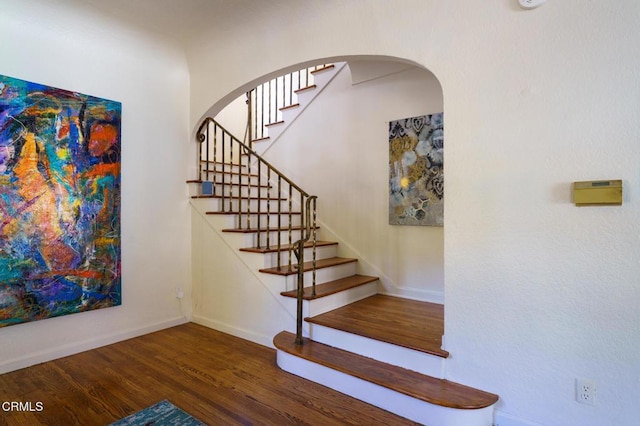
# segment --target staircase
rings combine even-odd
[[[444,306],[376,294],[379,278],[358,274],[357,259],[340,257],[338,244],[321,238],[322,230],[316,217],[315,197],[306,193],[260,157],[257,152],[231,135],[212,119],[207,119],[197,132],[201,146],[199,178],[190,182],[192,208],[207,221],[208,226],[241,261],[272,295],[292,320],[283,323],[273,332],[278,364],[284,370],[324,385],[420,423],[430,425],[478,425],[489,426],[493,424],[493,406],[499,400],[496,395],[445,380],[445,362],[449,354],[441,348],[444,329]],[[256,312],[255,321],[262,321]]]

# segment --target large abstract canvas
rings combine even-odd
[[[117,305],[121,303],[120,198],[120,147],[121,103],[111,101],[0,75],[0,327]]]
[[[389,168],[390,172],[389,189],[389,223],[393,225],[419,225],[444,226],[444,206],[443,201],[444,191],[443,152],[443,113],[428,115],[398,120],[389,122]]]

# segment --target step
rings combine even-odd
[[[266,245],[268,237],[271,246],[288,244],[292,244],[301,239],[301,234],[305,231],[294,223],[290,233],[288,227],[283,224],[279,229],[276,221],[272,221],[267,231],[267,226],[261,227],[259,234],[255,224],[250,227],[246,227],[244,223],[240,226],[235,225],[229,226],[224,225],[220,228],[221,232],[235,234],[243,236],[242,241],[238,241],[237,249],[245,247],[252,247]],[[218,216],[206,216],[209,218],[225,218]],[[260,244],[257,243],[259,238]],[[228,221],[223,222],[228,224]],[[291,238],[288,237],[291,233]]]
[[[358,262],[356,258],[350,258],[333,257],[326,259],[321,259],[317,260],[316,265],[316,269],[320,269],[352,263]],[[277,267],[261,269],[259,272],[285,276],[294,275],[297,273],[297,266],[293,265],[295,266],[290,271],[285,268],[278,269]],[[313,262],[309,261],[303,263],[303,269],[305,272],[313,270]]]
[[[321,283],[316,285],[316,295],[313,294],[311,285],[305,286],[303,291],[303,317],[314,316],[327,312],[371,296],[377,293],[379,281],[377,277],[365,276],[357,274],[352,274],[346,276]],[[294,303],[297,303],[297,283],[293,282],[292,290],[281,292],[281,295]]]
[[[268,249],[266,246],[262,247],[253,247],[241,248],[240,251],[265,254],[268,253],[274,253],[278,251],[288,251],[291,247],[287,244],[282,244],[279,250],[276,246],[271,245]],[[323,241],[316,241],[316,247],[321,247],[337,245],[337,242]],[[311,241],[307,241],[304,245],[305,249],[313,246],[313,243]]]
[[[234,176],[253,177],[258,177],[260,176],[256,173],[243,172],[230,170],[205,169],[202,169],[203,174],[204,173],[208,172],[216,175],[221,174]]]
[[[269,136],[265,136],[265,137],[258,138],[256,139],[252,139],[251,142],[252,144],[258,142],[265,142],[269,140],[270,138]]]
[[[265,124],[265,125],[263,126],[268,128],[277,125],[282,124],[285,122],[282,120],[278,121],[277,121]]]
[[[317,88],[316,84],[313,84],[308,86],[300,88],[294,91],[294,93],[299,94],[308,91],[313,90]]]
[[[322,67],[315,70],[311,71],[311,74],[315,75],[323,72],[331,70],[335,68],[335,64],[329,64],[327,65]]]
[[[200,163],[202,164],[206,164],[211,165],[218,166],[222,167],[223,170],[230,167],[233,168],[242,167],[246,167],[245,165],[237,163],[206,160],[202,160],[201,158]]]
[[[295,103],[293,104],[279,108],[280,111],[286,111],[284,110],[294,109],[300,107],[300,105],[299,103]],[[297,93],[297,92],[298,91],[294,92]],[[298,90],[300,90],[299,88]],[[315,86],[314,87],[315,89]]]
[[[255,228],[227,228],[222,230],[222,232],[239,233],[257,233],[259,229]],[[273,232],[288,232],[290,228],[284,227],[279,228],[273,227],[268,229],[264,228],[260,229],[260,233]],[[293,231],[299,231],[303,229],[299,226],[294,226],[290,229]],[[320,228],[316,227],[316,230]]]
[[[266,210],[258,212],[257,210],[249,212],[245,211],[235,211],[229,210],[231,211],[208,211],[204,214],[211,215],[244,215],[242,216],[251,215],[270,215],[297,216],[301,215],[301,212],[291,212],[283,211],[279,212],[275,211],[267,212]]]
[[[442,344],[441,339],[444,332],[444,309],[443,305],[378,294],[374,296],[312,318],[304,318],[307,322],[342,331],[352,334],[444,358],[448,357],[449,353],[441,348]]]
[[[279,250],[277,244],[271,244],[268,249],[264,243],[261,248],[251,247],[240,248],[241,252],[253,254],[255,259],[262,260],[252,264],[256,265],[258,269],[272,268],[279,264],[282,265],[286,263],[288,268],[288,260],[290,247],[287,237],[286,242],[281,240],[281,246]],[[337,254],[337,243],[322,241],[317,241],[315,248],[315,253],[316,259],[321,259],[335,257]],[[313,244],[308,240],[304,245],[304,258],[308,260],[312,259],[314,251]],[[292,263],[297,262],[297,258],[294,252],[292,252]]]
[[[265,197],[267,196],[261,197],[254,196],[249,198],[247,197],[240,197],[240,200],[245,201],[249,200],[250,201],[287,201],[287,199],[283,197],[276,197],[278,196]],[[221,195],[194,195],[190,198],[197,199],[220,199],[224,198],[226,200],[237,201],[239,197],[230,197],[228,196],[224,197]]]
[[[213,185],[222,187],[223,185],[225,186],[240,187],[245,187],[243,188],[249,187],[253,189],[258,187],[261,188],[273,188],[273,185],[261,183],[259,185],[257,184],[241,183],[229,181],[213,181],[212,183]]]
[[[305,338],[303,345],[295,346],[295,336],[291,333],[283,331],[274,338],[274,345],[277,349],[277,363],[280,368],[293,374],[324,385],[356,398],[415,421],[432,426],[472,426],[476,425],[489,426],[493,423],[493,406],[499,399],[497,395],[446,380],[435,378],[313,341]]]
[[[356,274],[356,275],[351,276],[325,283],[316,285],[316,294],[313,296],[311,287],[304,287],[303,300],[313,300],[329,296],[336,293],[377,281],[378,277],[360,275]],[[291,291],[281,292],[281,295],[286,297],[297,298],[297,290],[293,290]]]

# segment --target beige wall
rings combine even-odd
[[[10,76],[122,102],[122,306],[0,328],[0,373],[184,322],[190,311],[190,219],[185,184],[187,178],[188,92],[189,77],[184,52],[173,42],[135,30],[105,18],[76,1],[0,1],[0,36],[3,45],[0,73]],[[182,303],[175,297],[175,288],[182,286],[187,296]]]
[[[278,1],[271,10],[256,5],[255,15],[240,14],[223,27],[206,27],[187,47],[191,79],[191,128],[210,107],[214,112],[261,76],[312,59],[358,55],[386,56],[406,59],[432,71],[441,83],[444,97],[446,185],[446,225],[444,229],[444,288],[446,312],[446,348],[453,354],[447,365],[447,377],[500,394],[499,423],[561,425],[633,424],[639,416],[636,397],[640,390],[639,285],[640,185],[640,143],[638,70],[640,66],[639,2],[632,0],[614,2],[553,1],[529,12],[519,8],[515,0],[491,2],[408,0],[329,0],[320,2]],[[570,201],[570,184],[575,180],[622,178],[626,193],[623,207],[576,208]],[[592,378],[600,390],[595,408],[575,403],[574,378]],[[217,67],[216,58],[225,58],[225,67]]]

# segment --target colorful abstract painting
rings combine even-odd
[[[390,172],[389,189],[389,223],[393,225],[417,225],[444,226],[444,216],[443,127],[443,113],[422,116],[398,120],[389,122],[389,168]]]
[[[120,198],[120,145],[121,103],[111,101],[0,75],[0,327],[117,305],[121,303]]]

